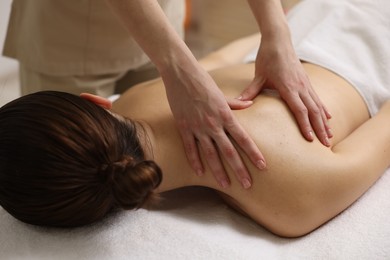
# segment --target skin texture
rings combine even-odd
[[[189,49],[176,33],[164,15],[156,0],[144,0],[140,1],[124,0],[107,0],[107,2],[158,69],[164,83],[169,104],[182,140],[189,163],[198,175],[204,175],[205,167],[209,168],[221,187],[228,187],[231,179],[225,172],[229,168],[234,169],[235,174],[244,188],[249,188],[252,182],[251,177],[237,150],[241,149],[255,166],[260,169],[264,169],[266,163],[259,147],[236,119],[229,108],[244,108],[251,104],[243,101],[251,101],[265,87],[264,83],[271,82],[273,88],[278,90],[295,115],[300,125],[303,135],[309,140],[313,140],[313,130],[324,144],[329,145],[328,140],[331,136],[327,122],[329,115],[312,88],[296,56],[290,40],[289,29],[286,22],[280,0],[254,0],[248,1],[259,24],[260,30],[264,32],[263,46],[259,51],[256,73],[252,82],[247,84],[248,88],[236,94],[239,99],[226,99],[214,80],[196,60]],[[207,153],[207,160],[200,160],[201,153]],[[271,59],[274,66],[265,66]],[[142,23],[142,30],[137,29]],[[228,161],[227,166],[222,160]]]
[[[370,119],[366,106],[361,97],[350,84],[337,75],[318,66],[306,63],[302,65],[309,77],[314,89],[333,115],[330,126],[333,130],[333,137],[329,148],[324,146],[316,139],[311,143],[303,138],[293,115],[275,91],[265,91],[256,97],[249,108],[232,112],[254,141],[262,150],[267,162],[266,170],[261,171],[253,165],[243,151],[237,147],[240,155],[253,179],[253,186],[249,189],[243,189],[234,173],[223,158],[223,163],[232,182],[229,188],[223,188],[214,181],[210,168],[205,168],[206,174],[201,177],[192,174],[191,167],[186,158],[183,145],[167,100],[164,95],[163,81],[159,80],[144,83],[129,90],[112,106],[114,112],[139,121],[147,130],[147,138],[143,139],[148,156],[159,164],[163,171],[163,182],[157,191],[162,192],[185,186],[205,186],[219,191],[228,203],[277,235],[289,237],[301,236],[310,232],[326,222],[345,209],[364,193],[381,175],[390,164],[390,124],[383,124],[390,119],[390,103],[386,103],[378,114]],[[254,64],[237,64],[247,48],[252,47],[257,35],[237,42],[211,55],[201,62],[206,69],[222,67],[209,73],[227,97],[237,97],[251,81],[255,68]],[[205,150],[201,155],[202,161],[211,155]]]

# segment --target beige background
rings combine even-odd
[[[191,22],[190,27],[187,33],[187,43],[193,51],[198,57],[204,56],[208,52],[221,46],[237,38],[257,32],[259,28],[246,0],[226,0],[222,1],[204,0],[189,0],[192,6],[191,11]],[[282,0],[285,11],[301,0]]]

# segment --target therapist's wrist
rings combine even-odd
[[[278,22],[261,26],[261,30],[262,40],[269,41],[289,41],[291,38],[289,27],[286,21],[278,21]]]
[[[197,62],[192,53],[188,48],[185,43],[181,40],[177,40],[167,44],[157,52],[154,56],[152,60],[161,74],[163,74],[170,71],[176,67],[188,66],[188,64],[193,64]]]
[[[197,60],[189,50],[184,49],[177,49],[175,50],[167,51],[160,59],[156,66],[159,72],[162,77],[167,76],[185,74],[193,72],[198,70],[200,66]]]

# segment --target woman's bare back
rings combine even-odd
[[[210,187],[223,193],[226,200],[258,222],[277,234],[285,236],[295,236],[307,233],[339,213],[359,197],[377,178],[379,173],[373,176],[348,187],[349,173],[353,175],[343,154],[338,153],[337,146],[357,128],[370,118],[365,104],[360,96],[350,84],[335,74],[315,65],[304,64],[306,70],[313,86],[320,98],[327,107],[333,116],[330,122],[334,135],[331,148],[324,147],[318,140],[307,142],[300,133],[295,120],[285,104],[275,92],[267,90],[256,98],[253,105],[248,109],[235,111],[235,115],[259,147],[267,160],[267,169],[261,172],[241,153],[253,180],[253,186],[248,190],[244,190],[236,180],[225,162],[225,166],[231,181],[231,187],[223,190],[217,183],[209,170],[201,177],[196,176],[189,166],[166,99],[163,85],[159,80],[144,84],[128,91],[114,106],[114,111],[131,118],[147,122],[153,131],[154,154],[156,162],[163,168],[164,176],[159,192],[189,185],[197,185]],[[228,97],[237,97],[250,82],[254,72],[254,64],[246,64],[221,69],[210,72],[217,84]]]

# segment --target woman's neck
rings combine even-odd
[[[197,176],[189,165],[183,148],[182,141],[175,127],[170,124],[166,124],[157,126],[151,125],[146,122],[138,122],[137,124],[140,141],[145,153],[145,158],[156,162],[162,170],[163,174],[163,178],[161,183],[156,192],[162,192],[188,186],[205,186],[214,188],[214,182],[210,176]]]

